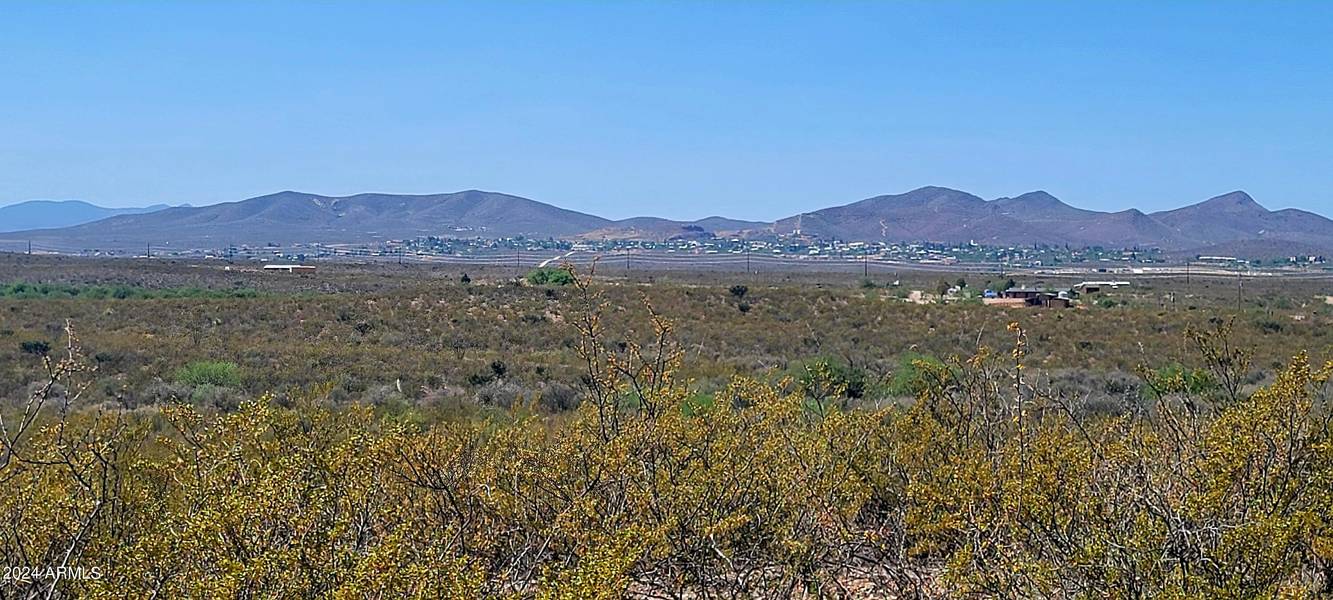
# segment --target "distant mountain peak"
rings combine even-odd
[[[1051,194],[1043,190],[1036,190],[1014,197],[1004,197],[996,199],[996,202],[1003,204],[1019,204],[1049,206],[1069,206]]]
[[[850,205],[851,206],[879,205],[884,203],[918,205],[945,203],[950,204],[962,203],[967,204],[983,204],[984,200],[967,192],[940,186],[925,186],[900,194],[875,196]]]
[[[947,187],[929,185],[931,186],[925,186],[912,190],[902,195],[910,195],[926,193],[935,194],[951,194],[972,195],[963,191]]]
[[[1248,193],[1238,190],[1211,198],[1198,205],[1213,210],[1235,213],[1240,212],[1258,212],[1267,213],[1268,210],[1255,201]]]

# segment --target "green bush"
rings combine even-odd
[[[1203,395],[1213,391],[1217,388],[1217,381],[1210,373],[1202,369],[1190,369],[1178,364],[1171,364],[1149,371],[1146,375],[1151,388],[1158,393],[1169,393]]]
[[[1258,321],[1257,325],[1260,331],[1266,334],[1280,333],[1283,329],[1283,324],[1277,321],[1268,319]]]
[[[821,396],[821,390],[833,392],[840,396],[850,399],[859,399],[865,397],[870,390],[872,380],[864,369],[826,358],[818,358],[805,365],[797,379],[800,386],[811,396]]]
[[[562,286],[570,284],[574,282],[573,276],[568,270],[560,268],[543,267],[534,269],[527,274],[527,281],[533,285],[557,285]]]
[[[222,361],[194,361],[177,370],[175,377],[177,382],[193,386],[240,387],[240,375],[238,366],[234,363]]]
[[[899,357],[899,364],[888,384],[888,393],[893,396],[900,397],[907,397],[916,396],[926,383],[922,377],[924,365],[933,365],[943,367],[944,363],[937,358],[916,352],[908,352]]]

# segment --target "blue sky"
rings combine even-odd
[[[1333,2],[734,2],[246,3],[242,2],[6,3],[0,21],[0,204],[32,199],[82,199],[110,206],[231,201],[285,189],[340,195],[366,191],[429,193],[474,188],[503,191],[611,217],[648,214],[687,219],[713,214],[764,220],[926,185],[954,186],[988,198],[1044,189],[1072,204],[1101,210],[1170,208],[1241,188],[1270,208],[1299,207],[1333,215]]]

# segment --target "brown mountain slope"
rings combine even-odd
[[[110,249],[139,248],[149,243],[167,247],[212,248],[235,244],[250,244],[306,242],[334,243],[409,238],[432,235],[466,237],[568,237],[609,224],[609,220],[510,195],[472,190],[448,194],[422,195],[362,194],[342,198],[287,191],[237,202],[198,207],[172,208],[149,214],[119,216],[68,228],[18,232],[4,236],[62,248],[70,247]]]
[[[801,233],[826,238],[890,242],[921,241],[952,243],[974,242],[1001,245],[1049,244],[1079,246],[1174,246],[1180,242],[1169,228],[1137,210],[1108,213],[1073,208],[1045,192],[1034,192],[1015,197],[986,201],[973,195],[946,188],[926,187],[903,194],[876,197],[851,204],[803,214],[778,221],[774,228],[781,233]]]
[[[1293,209],[1269,211],[1243,191],[1236,191],[1209,199],[1203,202],[1178,209],[1156,213],[1150,216],[1171,229],[1172,233],[1183,240],[1185,248],[1205,248],[1247,241],[1270,243],[1251,247],[1279,248],[1284,241],[1293,246],[1293,250],[1333,249],[1333,221],[1314,213]]]

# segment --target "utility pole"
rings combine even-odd
[[[1238,265],[1237,272],[1237,309],[1238,313],[1242,309],[1243,293],[1243,281],[1241,272]]]
[[[151,243],[148,243],[147,246],[146,256],[147,258],[151,258],[152,256]]]
[[[628,246],[625,250],[625,265],[627,277],[631,271],[631,255]]]
[[[868,260],[869,256],[868,252],[863,255],[863,277],[868,278]]]
[[[31,255],[32,251],[32,244],[31,240],[28,240],[27,245],[27,255]]]
[[[750,252],[750,248],[747,242],[745,247],[746,267],[746,273],[748,274],[752,273],[751,269]]]
[[[1191,264],[1188,258],[1186,262],[1186,267],[1187,285],[1191,284],[1191,272],[1190,268]]]
[[[399,266],[403,266],[404,253],[404,249],[400,244],[398,255],[398,262]]]

